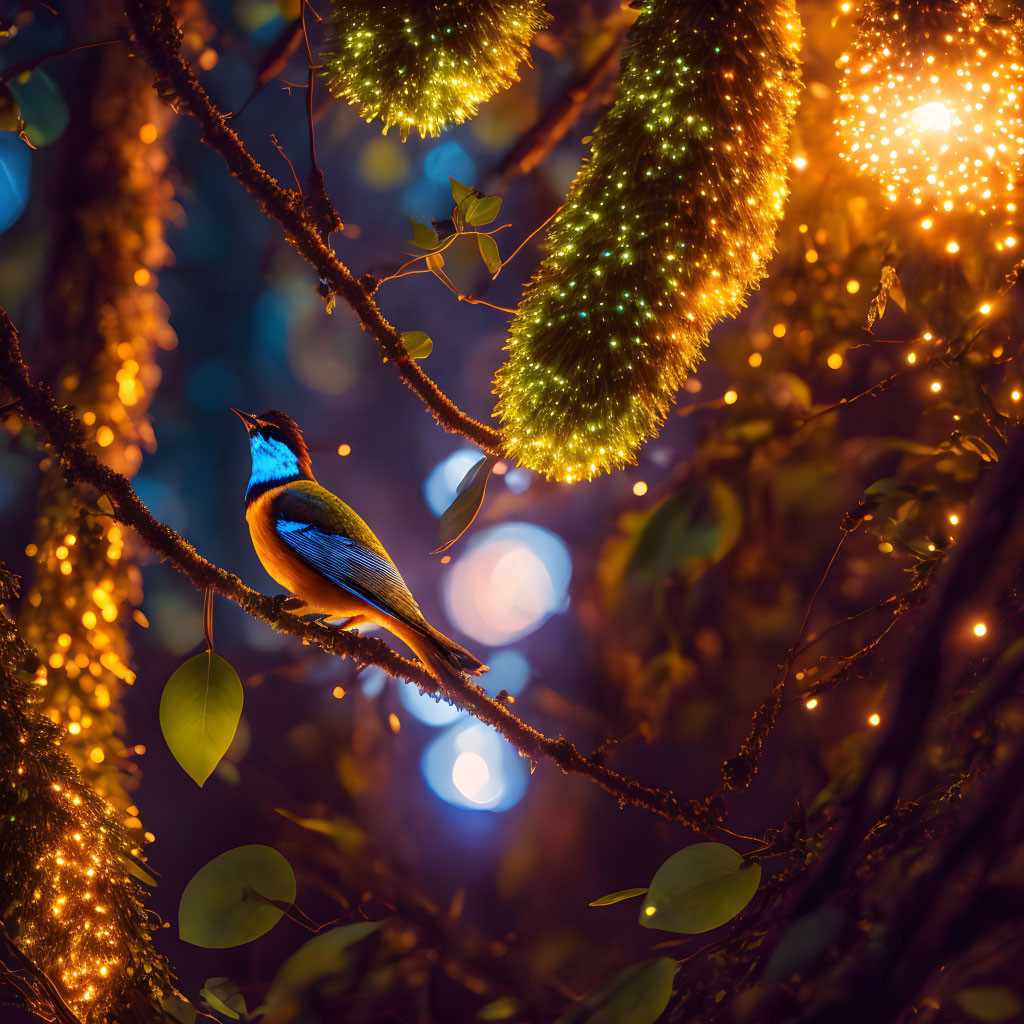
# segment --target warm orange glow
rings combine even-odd
[[[992,214],[998,211],[1010,212],[1019,164],[1024,152],[1024,122],[1021,115],[1021,98],[1024,93],[1024,60],[1013,24],[988,18],[980,4],[967,2],[946,14],[940,29],[921,39],[906,22],[886,18],[879,8],[864,8],[854,46],[839,60],[844,73],[839,92],[841,111],[835,122],[845,159],[879,182],[890,202],[922,207],[936,214],[956,212]],[[920,222],[923,229],[931,228],[931,217]],[[959,250],[954,241],[946,247],[951,254]]]

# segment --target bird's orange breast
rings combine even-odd
[[[365,602],[351,594],[308,565],[292,550],[275,529],[273,515],[274,499],[288,484],[267,491],[256,498],[245,512],[255,550],[268,574],[291,593],[305,602],[309,611],[347,616],[361,613],[368,607]]]

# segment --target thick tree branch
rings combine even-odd
[[[468,680],[439,683],[419,664],[398,655],[380,640],[309,622],[282,610],[281,599],[263,595],[246,586],[237,577],[203,558],[187,540],[154,518],[126,478],[103,464],[85,447],[82,428],[69,409],[58,404],[48,386],[31,380],[22,357],[17,333],[6,312],[0,309],[0,377],[18,402],[22,415],[40,431],[61,463],[69,482],[90,484],[109,499],[115,519],[135,530],[146,545],[189,578],[199,590],[211,589],[239,605],[247,613],[283,633],[298,637],[333,655],[350,658],[361,667],[373,665],[428,692],[443,695],[495,729],[523,755],[534,761],[549,759],[565,772],[584,775],[625,803],[636,805],[670,820],[682,822],[697,831],[704,831],[719,817],[717,800],[681,802],[671,791],[648,787],[581,754],[567,738],[545,736]]]
[[[222,157],[230,172],[260,204],[266,214],[280,224],[293,246],[334,293],[342,297],[381,346],[386,360],[392,362],[406,385],[418,395],[444,430],[462,435],[492,455],[504,455],[501,434],[460,410],[408,354],[397,330],[388,322],[375,302],[321,236],[301,194],[285,188],[253,158],[180,55],[181,34],[167,0],[126,0],[125,12],[140,52],[156,75],[158,92],[200,123],[204,143]]]
[[[628,24],[622,24],[613,35],[608,45],[591,66],[573,79],[556,99],[500,160],[487,175],[487,180],[493,188],[503,189],[517,176],[527,175],[540,164],[572,129],[595,92],[617,67]]]

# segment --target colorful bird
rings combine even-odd
[[[298,614],[316,613],[326,618],[349,620],[343,626],[349,630],[371,622],[390,631],[410,648],[433,676],[441,681],[484,673],[488,669],[479,660],[434,628],[427,621],[384,547],[359,515],[314,479],[307,446],[298,425],[283,412],[271,409],[256,416],[232,409],[244,421],[249,437],[252,468],[245,499],[247,520],[256,552],[267,572],[301,601]]]

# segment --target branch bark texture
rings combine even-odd
[[[180,54],[181,34],[167,0],[126,0],[125,11],[139,51],[156,75],[158,91],[181,111],[192,116],[200,126],[204,143],[222,157],[229,171],[259,203],[265,214],[278,222],[299,254],[315,269],[321,281],[350,305],[365,329],[371,333],[406,385],[422,400],[443,430],[464,436],[486,452],[501,457],[504,453],[501,434],[463,412],[437,385],[408,354],[398,331],[387,319],[364,288],[323,239],[303,197],[299,192],[285,188],[253,158]]]

